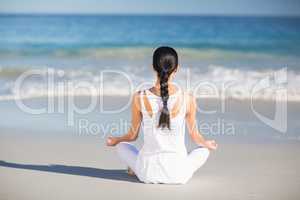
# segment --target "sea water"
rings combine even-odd
[[[294,17],[253,17],[209,16],[170,16],[82,15],[0,15],[0,99],[12,99],[16,97],[32,97],[49,95],[49,89],[47,79],[50,73],[54,78],[54,83],[52,95],[90,95],[82,90],[74,91],[77,83],[84,81],[90,84],[98,90],[101,86],[103,94],[114,95],[124,95],[131,94],[138,87],[145,82],[152,82],[154,75],[152,68],[152,53],[155,48],[162,45],[168,45],[176,48],[179,54],[180,69],[175,81],[192,91],[205,81],[217,88],[218,96],[223,92],[225,96],[242,99],[247,98],[272,99],[277,82],[272,81],[267,88],[253,95],[252,89],[262,80],[269,77],[273,80],[276,75],[284,73],[281,77],[287,89],[289,100],[300,101],[300,61],[300,18]],[[41,75],[27,78],[21,89],[16,89],[15,82],[20,75],[29,70],[39,70]],[[68,91],[57,88],[60,83],[66,84],[71,83]],[[120,72],[112,73],[102,73],[106,70]],[[202,87],[206,95],[210,96],[209,91]]]
[[[78,127],[80,118],[89,119],[88,126],[99,125],[108,126],[116,122],[121,118],[130,123],[129,107],[123,112],[108,114],[100,110],[118,102],[118,96],[130,96],[135,91],[152,85],[155,75],[152,69],[152,53],[156,47],[166,45],[174,47],[178,52],[180,66],[174,81],[195,94],[200,100],[200,110],[205,111],[199,113],[199,126],[204,134],[215,136],[224,135],[230,137],[256,135],[259,140],[264,136],[271,138],[284,138],[299,141],[299,136],[300,64],[300,17],[265,17],[213,16],[172,16],[82,15],[0,15],[0,97],[1,119],[0,124],[1,128],[28,129],[39,129],[55,132],[55,128],[66,132],[69,118],[67,113],[60,113],[56,100],[52,114],[32,115],[21,111],[12,100],[24,99],[37,108],[46,107],[48,102],[34,98],[39,97],[60,97],[67,98],[73,96],[97,97],[103,95],[114,96],[104,104],[99,100],[97,108],[87,115],[76,114],[74,126],[70,129],[73,134],[79,134]],[[270,126],[261,116],[266,114],[271,121],[277,110],[275,102],[287,102],[287,118],[278,121],[287,121],[287,130],[283,131],[276,129],[276,121]],[[260,106],[250,109],[250,99],[261,101]],[[221,100],[215,103],[202,97]],[[285,116],[283,107],[279,114]],[[232,105],[229,100],[237,100]],[[213,130],[205,129],[213,126]],[[120,133],[126,132],[125,127]],[[91,100],[84,100],[80,102],[88,102]],[[97,134],[103,135],[101,131]]]

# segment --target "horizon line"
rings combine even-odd
[[[76,13],[64,12],[66,13],[60,12],[10,12],[0,12],[0,15],[12,15],[35,16],[88,16],[176,16],[207,17],[296,17],[296,18],[300,17],[300,13],[296,15],[296,14],[266,14],[223,14],[217,13],[213,14],[189,13]]]

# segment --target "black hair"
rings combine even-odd
[[[167,104],[169,98],[168,83],[169,76],[175,71],[177,70],[178,64],[178,57],[177,53],[173,48],[165,46],[163,46],[156,49],[153,54],[153,67],[154,69],[158,74],[160,82],[160,93],[163,103],[163,107],[160,115],[158,127],[162,127],[163,128],[168,127],[170,130],[170,114],[168,109]]]

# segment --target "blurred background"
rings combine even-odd
[[[25,99],[36,107],[42,107],[43,103],[39,102],[39,97],[80,96],[99,96],[99,93],[76,89],[77,84],[88,83],[101,91],[101,95],[125,98],[129,96],[144,83],[152,84],[155,76],[152,70],[152,53],[155,48],[162,45],[173,46],[178,52],[181,66],[174,81],[188,90],[194,90],[200,84],[207,82],[217,88],[217,92],[211,92],[211,87],[202,87],[196,91],[199,99],[205,98],[198,103],[206,109],[215,110],[214,114],[201,113],[202,120],[217,124],[221,120],[217,135],[225,131],[221,126],[228,123],[236,128],[235,134],[267,136],[273,138],[283,137],[298,141],[299,137],[297,120],[299,119],[297,103],[300,99],[300,2],[296,0],[231,0],[225,1],[209,0],[197,1],[193,0],[181,1],[177,0],[173,1],[119,0],[114,1],[102,0],[60,0],[44,1],[30,0],[26,1],[0,0],[0,106],[5,109],[6,119],[19,119],[17,124],[14,120],[4,120],[0,122],[2,127],[14,128],[23,127],[30,129],[45,128],[64,130],[67,125],[66,117],[55,110],[54,114],[43,116],[26,115],[15,104],[14,99]],[[291,134],[287,136],[258,119],[251,109],[249,100],[253,97],[258,101],[257,112],[271,119],[276,111],[274,98],[278,87],[286,89],[288,106],[288,129],[282,132]],[[111,116],[95,109],[93,114],[88,115],[90,120],[106,122],[117,118],[121,115],[126,119],[130,117],[128,110]],[[28,77],[17,91],[15,87],[15,81],[27,70],[38,70],[40,75]],[[268,86],[254,94],[252,90],[260,81],[269,77],[271,78]],[[279,72],[284,72],[283,82],[277,83],[274,75]],[[108,104],[118,107],[122,100],[117,98],[113,101],[108,99]],[[102,80],[100,73],[105,70],[113,70],[121,73],[106,73]],[[54,87],[48,87],[49,73],[53,77]],[[71,83],[71,88],[59,87],[64,83]],[[77,100],[86,106],[87,100]],[[36,122],[36,126],[32,127],[30,122]],[[226,102],[235,99],[235,103]],[[206,99],[214,97],[214,101]],[[255,131],[259,126],[261,131]],[[78,115],[79,118],[88,116]]]

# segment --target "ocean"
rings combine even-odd
[[[114,95],[129,95],[146,82],[152,85],[154,74],[151,67],[153,50],[158,46],[167,45],[174,47],[179,53],[180,69],[177,76],[176,82],[190,90],[194,90],[200,85],[208,82],[216,87],[218,95],[223,92],[226,97],[242,99],[256,98],[268,100],[274,98],[274,88],[278,87],[274,77],[278,74],[284,79],[282,83],[288,94],[288,100],[295,101],[300,101],[300,17],[250,17],[228,16],[164,16],[88,15],[2,15],[0,17],[0,99],[31,98],[49,95],[49,86],[46,80],[49,74],[53,75],[54,85],[51,94],[56,96],[63,95],[90,95],[89,92],[72,88],[67,91],[57,87],[61,83],[72,83],[74,88],[79,83],[83,81],[93,86],[97,89],[101,88],[103,94]],[[31,70],[38,70],[41,75],[33,77],[27,77],[26,83],[22,84],[22,88],[16,89],[16,81],[21,75]],[[261,81],[269,77],[273,77],[269,86],[253,95],[252,89]],[[199,95],[211,96],[210,91],[203,86]],[[96,91],[91,95],[99,95]]]

